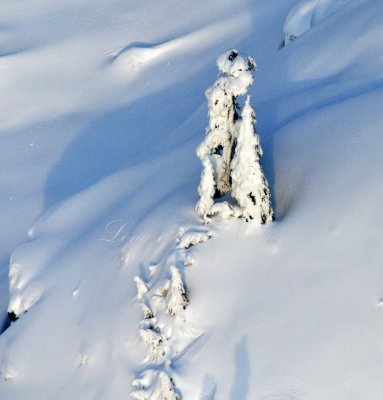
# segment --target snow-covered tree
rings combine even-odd
[[[149,352],[149,356],[151,361],[155,362],[160,360],[163,352],[159,350],[161,346],[165,339],[161,333],[160,329],[151,325],[149,325],[140,329],[140,334],[142,339],[147,343]]]
[[[173,380],[163,371],[162,370],[159,374],[159,388],[158,393],[156,399],[161,400],[182,400],[182,398],[179,392],[175,388]]]
[[[218,144],[212,148],[212,153],[216,155],[216,161],[217,169],[216,173],[217,183],[217,190],[222,194],[231,191],[230,165],[233,154],[233,148],[236,135],[236,128],[235,124],[238,118],[239,107],[236,98],[246,93],[248,88],[253,83],[253,77],[252,73],[256,65],[254,60],[250,57],[246,57],[240,56],[236,50],[231,50],[218,57],[217,63],[220,75],[212,87],[206,91],[206,96],[208,100],[209,114],[209,125],[207,135],[219,136]]]
[[[271,204],[270,191],[260,163],[260,158],[262,154],[259,137],[256,133],[255,128],[255,113],[250,104],[250,96],[248,96],[242,112],[242,118],[238,123],[238,135],[236,139],[236,144],[234,157],[231,163],[232,190],[231,195],[238,203],[242,210],[242,216],[247,219],[253,219],[259,223],[263,224],[273,220],[273,210]]]
[[[206,131],[206,137],[197,150],[197,154],[201,161],[203,168],[199,190],[200,198],[195,208],[206,224],[213,215],[217,215],[225,219],[242,215],[246,220],[253,219],[262,224],[273,219],[273,211],[271,205],[269,188],[259,161],[262,154],[258,136],[255,132],[255,114],[248,99],[242,114],[236,98],[245,94],[253,81],[253,74],[256,64],[252,58],[239,55],[236,50],[231,50],[218,57],[217,63],[219,70],[219,77],[211,87],[205,93],[208,101],[209,125]],[[232,198],[237,201],[238,205],[232,205],[227,202],[214,203],[214,198],[219,197],[229,192]]]
[[[236,122],[238,118],[239,107],[235,97],[245,94],[249,86],[253,81],[252,73],[256,65],[252,58],[240,56],[236,50],[231,50],[218,57],[217,62],[219,70],[219,77],[211,87],[205,92],[208,102],[209,125],[206,131],[206,137],[197,150],[197,154],[203,165],[203,169],[199,188],[200,200],[197,205],[197,212],[207,223],[210,211],[214,203],[213,196],[219,196],[231,190],[230,166],[233,155],[236,133]]]
[[[214,203],[213,198],[216,190],[216,186],[214,178],[214,172],[213,167],[209,158],[207,154],[205,154],[200,156],[203,167],[203,170],[201,175],[201,179],[198,191],[200,198],[196,206],[197,213],[203,218],[205,222],[209,222],[209,217],[210,211]]]
[[[130,398],[138,400],[182,400],[182,396],[176,388],[172,379],[165,371],[161,371],[155,375],[154,378],[146,377],[142,379],[137,379],[133,382],[134,390],[129,394]],[[152,381],[148,387],[147,380]]]
[[[139,276],[135,276],[134,279],[135,282],[137,287],[137,298],[140,300],[142,300],[149,289],[148,288],[144,281]]]
[[[174,317],[181,310],[187,309],[188,301],[184,284],[180,272],[178,268],[172,265],[171,270],[171,281],[170,288],[168,294],[167,312]]]

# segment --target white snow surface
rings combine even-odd
[[[285,37],[285,45],[286,45],[309,30],[352,0],[302,0],[290,11],[286,19],[284,27]]]
[[[383,391],[383,255],[382,238],[383,156],[383,4],[380,0],[320,1],[277,0],[201,1],[66,0],[59,2],[34,0],[13,2],[2,0],[0,18],[0,223],[2,235],[0,250],[0,317],[4,325],[0,340],[0,400],[122,400],[134,395],[157,400],[178,397],[189,400],[381,400]],[[182,237],[208,232],[194,211],[201,168],[194,151],[204,136],[208,120],[204,92],[216,78],[216,56],[233,47],[254,57],[257,63],[251,95],[264,154],[263,167],[272,191],[276,222],[262,227],[240,219],[210,221],[215,236],[188,249],[177,247]],[[150,363],[147,345],[140,335],[143,317],[160,308],[175,265],[180,270],[189,302],[180,319],[159,311],[155,317],[167,339],[164,345],[166,363]],[[300,30],[309,2],[314,22],[288,46],[282,48],[287,20]],[[137,299],[136,277],[149,288],[140,293],[143,302],[157,288],[165,288],[146,304]],[[21,316],[5,330],[7,309]]]

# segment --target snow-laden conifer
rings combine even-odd
[[[156,399],[161,400],[182,400],[182,398],[175,388],[173,381],[163,370],[159,374],[159,390]]]
[[[209,216],[211,212],[211,209],[214,203],[213,199],[216,188],[216,184],[215,184],[213,167],[210,160],[206,154],[201,160],[203,167],[200,184],[198,190],[200,197],[199,201],[197,202],[196,209],[197,213],[201,216],[205,223],[210,221]]]
[[[144,319],[149,320],[153,318],[154,316],[154,314],[150,307],[144,303],[141,303],[142,310]]]
[[[248,96],[242,112],[242,120],[238,122],[238,135],[236,139],[235,155],[231,163],[232,196],[238,203],[242,210],[243,217],[247,219],[253,219],[259,223],[263,224],[269,221],[273,220],[273,210],[271,205],[270,192],[268,184],[263,172],[260,162],[260,158],[262,154],[259,137],[256,133],[255,128],[255,113],[250,104],[250,97]]]
[[[159,350],[161,346],[165,339],[161,333],[160,329],[151,325],[145,327],[145,326],[141,328],[139,332],[142,339],[147,343],[149,352],[149,356],[152,361],[155,362],[158,360],[160,351]]]
[[[219,71],[219,77],[212,86],[205,92],[208,102],[209,125],[207,129],[207,133],[206,144],[209,149],[211,154],[215,156],[216,174],[216,189],[222,194],[231,190],[230,173],[230,166],[233,150],[233,142],[236,136],[236,131],[235,122],[238,118],[238,112],[239,108],[235,97],[245,94],[248,88],[253,82],[252,72],[255,68],[255,61],[250,57],[243,57],[235,50],[231,50],[226,52],[218,57],[217,64]]]
[[[262,152],[258,136],[255,131],[255,112],[251,107],[249,97],[242,112],[237,102],[237,97],[245,94],[253,81],[252,73],[256,65],[252,58],[240,56],[235,49],[218,56],[217,64],[219,69],[219,77],[215,82],[206,92],[209,111],[209,123],[204,140],[197,149],[197,154],[201,161],[203,168],[199,189],[200,199],[196,205],[197,212],[206,224],[215,214],[224,219],[241,216],[247,220],[251,219],[263,224],[274,219],[270,196],[270,191],[260,163]],[[230,198],[226,197],[226,201],[215,203],[213,198],[220,197],[228,192],[237,204],[230,204]]]
[[[178,268],[172,265],[171,270],[171,279],[170,288],[168,294],[167,311],[170,315],[175,316],[180,310],[184,310],[187,306],[188,302],[184,285],[180,272]]]
[[[130,393],[129,396],[130,399],[139,400],[148,400],[150,395],[150,394],[147,390],[143,389],[137,388]]]
[[[147,286],[140,276],[135,276],[134,279],[135,284],[136,282],[137,290],[137,298],[140,300],[142,300],[145,295],[148,291],[149,290]]]
[[[133,382],[134,390],[129,394],[130,398],[137,400],[182,400],[182,396],[175,387],[173,380],[170,377],[165,371],[161,371],[156,374],[153,382],[151,382],[149,386],[146,383],[139,379]]]
[[[207,222],[209,221],[209,214],[214,203],[214,194],[221,195],[231,190],[230,165],[233,154],[233,148],[236,136],[236,128],[235,123],[238,118],[239,107],[236,100],[237,96],[245,94],[249,85],[253,82],[252,72],[255,68],[255,61],[250,57],[241,57],[236,50],[231,50],[218,57],[217,64],[219,71],[219,76],[212,86],[208,88],[205,94],[208,101],[209,126],[206,131],[206,137],[197,150],[197,154],[201,161],[203,168],[199,190],[200,199],[196,208],[198,214]]]

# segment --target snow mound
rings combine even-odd
[[[284,32],[285,36],[284,43],[287,45],[322,21],[323,20],[351,1],[352,0],[302,0],[289,12],[284,25]]]
[[[151,61],[157,58],[163,53],[163,49],[159,46],[154,46],[146,45],[136,46],[132,45],[120,51],[117,55],[113,57],[111,64],[114,71],[123,74],[123,73],[128,74],[133,78],[132,74],[137,73],[143,68],[148,65]]]

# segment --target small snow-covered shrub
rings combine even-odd
[[[219,70],[219,77],[211,87],[207,89],[206,96],[208,101],[209,125],[206,131],[206,137],[197,149],[197,154],[201,161],[203,167],[200,184],[198,190],[200,197],[195,208],[198,214],[207,224],[214,215],[224,219],[241,216],[248,220],[252,219],[262,224],[273,219],[273,212],[270,199],[270,191],[260,163],[262,152],[259,141],[259,137],[255,131],[255,115],[248,98],[242,114],[236,97],[245,95],[253,80],[253,72],[256,68],[256,64],[253,58],[242,56],[235,50],[231,50],[218,57],[217,63]],[[228,193],[237,204],[232,205],[227,201],[215,203],[214,199],[221,197]]]
[[[137,290],[137,298],[140,300],[142,300],[145,295],[148,291],[149,290],[147,286],[143,280],[139,276],[135,276],[134,279],[135,284],[136,282]]]
[[[133,382],[134,390],[129,394],[130,398],[138,400],[182,400],[182,396],[176,389],[173,381],[166,372],[160,371],[151,379],[151,383],[144,382],[140,379],[138,379]]]
[[[152,361],[155,362],[159,357],[160,348],[165,339],[159,330],[152,326],[148,326],[147,328],[140,329],[140,334],[143,340],[148,344],[149,348],[149,354]]]
[[[206,232],[197,232],[185,233],[179,241],[178,246],[176,247],[180,248],[187,249],[197,244],[206,242],[207,241],[214,236],[214,231],[210,230]]]
[[[194,262],[194,258],[191,253],[187,253],[184,255],[183,264],[186,267],[192,266]]]
[[[177,267],[173,266],[171,268],[171,280],[170,289],[168,294],[167,311],[170,315],[175,316],[181,310],[187,309],[188,301],[184,284],[180,272]]]
[[[149,320],[147,319],[151,319],[155,316],[150,308],[150,307],[143,303],[141,303],[141,305],[143,313],[144,319]]]
[[[161,371],[159,374],[159,391],[157,399],[160,400],[182,400],[181,396],[176,390],[174,386],[174,384],[172,380],[165,372]]]
[[[11,322],[15,322],[18,318],[18,317],[15,313],[14,311],[10,311],[9,313],[8,311],[8,317]]]

